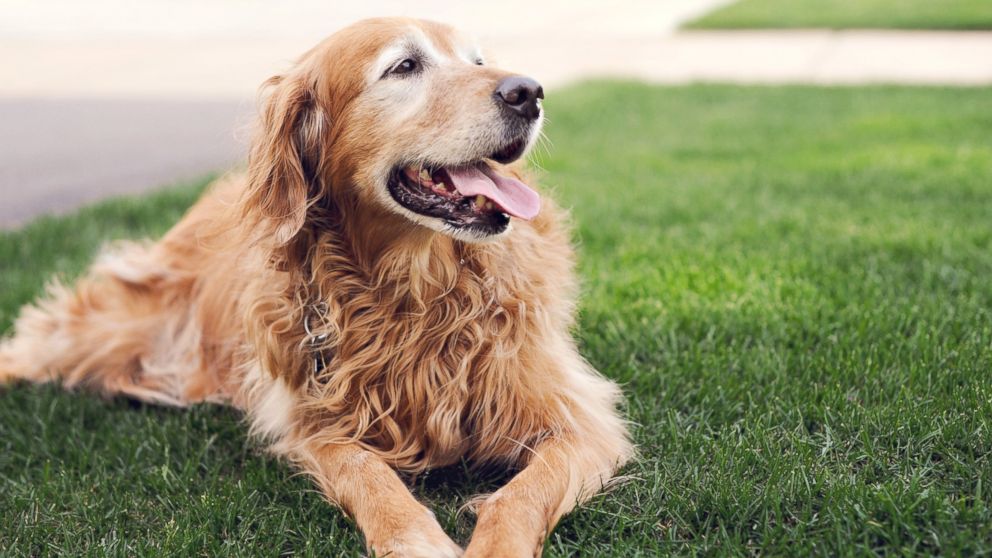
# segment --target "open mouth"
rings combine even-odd
[[[536,192],[515,178],[501,175],[484,159],[453,166],[444,166],[421,163],[399,166],[391,173],[388,184],[389,192],[396,202],[414,213],[443,220],[450,227],[486,236],[502,233],[508,227],[511,217],[528,220],[536,216],[540,208],[540,198]],[[514,161],[521,156],[527,142],[518,139],[487,158],[501,163]]]

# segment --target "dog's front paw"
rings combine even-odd
[[[367,541],[371,554],[377,558],[460,558],[463,554],[462,549],[450,539],[437,522],[432,514],[425,509],[422,517],[404,524],[402,528],[390,532],[384,533]]]
[[[542,547],[540,546],[535,547],[531,545],[521,544],[517,541],[510,540],[494,541],[478,541],[473,539],[464,553],[463,558],[533,558],[541,555]]]
[[[381,558],[460,558],[463,554],[463,550],[441,531],[437,532],[413,532],[400,535],[382,543],[370,543],[370,549],[374,557]]]
[[[478,504],[476,526],[463,558],[532,558],[541,556],[546,532],[545,527],[547,523],[540,514],[525,511],[514,506],[497,492]]]
[[[478,527],[466,549],[463,558],[534,558],[542,555],[543,540],[534,542],[520,530],[493,529],[483,524],[482,529]]]

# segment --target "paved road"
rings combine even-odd
[[[3,0],[5,8],[0,23],[0,228],[14,226],[44,212],[62,212],[107,195],[142,191],[228,167],[244,157],[246,129],[253,116],[252,101],[256,86],[329,32],[359,18],[383,14],[415,15],[448,21],[478,37],[504,67],[528,73],[552,88],[593,76],[624,76],[664,83],[723,81],[747,83],[857,83],[992,84],[992,33],[844,31],[722,32],[674,32],[679,23],[729,0],[622,0],[607,5],[595,0],[512,0],[469,2],[423,0],[414,7],[400,0],[376,0],[345,4],[323,0],[86,0]]]
[[[242,159],[242,141],[234,134],[235,122],[246,120],[245,105],[231,101],[216,101],[68,99],[58,100],[24,99],[0,99],[0,189],[0,223],[11,227],[37,214],[65,211],[110,195],[135,193],[178,181],[197,178],[207,173],[234,165]]]

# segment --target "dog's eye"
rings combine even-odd
[[[406,75],[415,72],[419,67],[419,63],[415,60],[408,57],[392,68],[390,73],[396,75]]]
[[[475,65],[482,66],[484,65],[484,61],[480,58],[477,58],[474,62]]]

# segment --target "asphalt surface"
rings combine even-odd
[[[199,177],[211,172],[229,168],[243,161],[253,109],[246,103],[231,101],[136,100],[132,99],[0,99],[0,227],[13,227],[39,215],[64,212],[107,196],[137,193]]]

